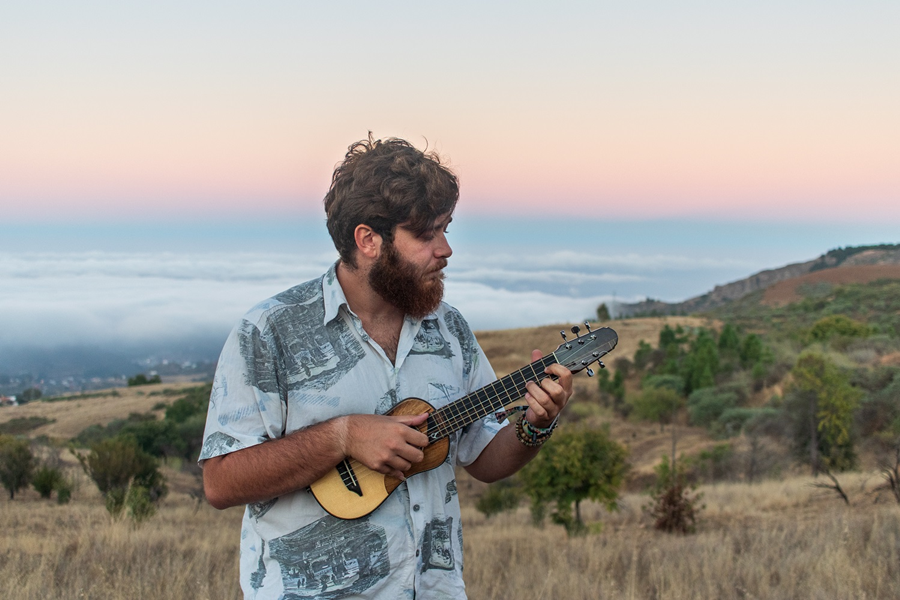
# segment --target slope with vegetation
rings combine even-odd
[[[817,274],[817,280],[827,281],[830,277],[841,279],[844,275],[858,283],[865,283],[881,278],[900,278],[900,244],[882,244],[833,249],[813,260],[759,272],[741,280],[717,286],[708,293],[681,302],[671,303],[651,299],[631,304],[619,304],[615,307],[616,317],[625,317],[675,315],[684,315],[708,311],[785,282],[797,281],[810,274]]]

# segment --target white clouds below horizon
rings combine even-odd
[[[335,258],[328,253],[305,256],[270,253],[201,254],[97,252],[72,253],[0,253],[0,346],[51,347],[82,344],[123,345],[176,342],[194,339],[223,339],[242,314],[259,301],[322,273]],[[609,293],[595,293],[612,283],[654,286],[653,277],[645,273],[605,270],[588,272],[562,255],[554,262],[548,254],[540,260],[540,270],[511,270],[505,257],[486,258],[471,256],[455,257],[448,273],[446,299],[464,314],[474,329],[501,329],[580,321],[594,314],[596,305],[613,299]],[[665,257],[661,267],[650,256],[631,261],[649,271],[673,265],[678,257]],[[618,295],[619,301],[638,301],[644,295]]]

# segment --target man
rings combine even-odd
[[[394,405],[409,397],[421,398],[437,408],[495,381],[495,375],[466,322],[457,311],[443,302],[443,269],[452,252],[445,236],[458,198],[458,181],[434,153],[425,154],[401,139],[375,140],[370,138],[352,145],[334,174],[325,202],[327,226],[341,258],[321,277],[288,290],[252,308],[227,339],[217,368],[201,455],[207,499],[217,508],[246,504],[241,533],[241,585],[247,598],[465,598],[462,570],[462,534],[453,465],[461,465],[474,477],[488,483],[511,475],[534,457],[572,393],[571,373],[559,364],[547,368],[552,377],[528,384],[526,424],[505,427],[494,417],[485,418],[451,435],[448,459],[438,467],[406,479],[374,512],[356,520],[342,520],[328,514],[306,490],[348,457],[381,474],[404,479],[404,472],[421,460],[429,439],[416,428],[428,415],[385,416]]]

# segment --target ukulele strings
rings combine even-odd
[[[549,366],[557,362],[555,354],[551,354],[486,386],[460,399],[437,410],[429,417],[428,422],[433,423],[433,427],[429,426],[428,432],[439,434],[441,438],[489,414],[498,410],[511,401],[515,401],[524,396],[527,382],[532,381],[540,382],[549,375],[543,371]],[[527,370],[531,370],[531,377],[526,376]],[[534,367],[540,367],[540,372]],[[497,389],[499,385],[503,389]]]

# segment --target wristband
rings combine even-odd
[[[524,415],[516,421],[516,435],[519,441],[528,448],[539,448],[549,439],[558,422],[558,416],[554,420],[547,428],[539,428],[534,426],[526,420]]]

